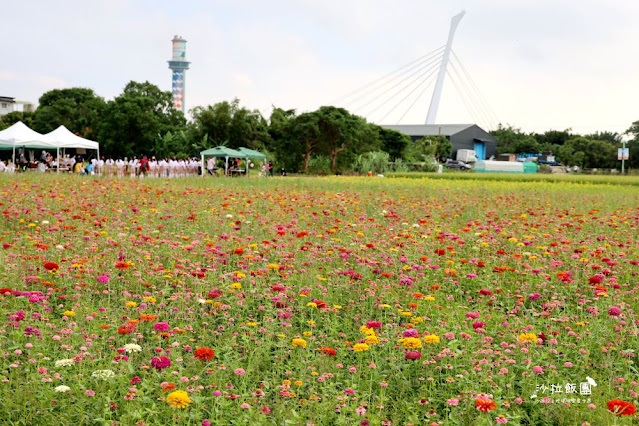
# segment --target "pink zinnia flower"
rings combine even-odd
[[[403,337],[407,338],[410,337],[417,337],[419,336],[419,332],[417,330],[413,329],[408,329],[403,332]]]
[[[110,281],[110,277],[105,275],[101,275],[97,277],[97,282],[101,284],[108,284]]]
[[[543,368],[539,366],[534,366],[533,368],[533,372],[539,374],[543,374]]]
[[[241,368],[237,368],[239,369],[234,370],[234,372],[236,375],[240,375],[240,376],[245,374],[245,370]]]
[[[416,360],[421,358],[422,356],[422,355],[419,351],[415,350],[411,351],[407,351],[405,355],[405,359],[410,360]]]
[[[608,311],[608,314],[611,316],[619,316],[621,313],[622,312],[620,308],[612,306]]]
[[[459,399],[453,398],[447,400],[447,404],[451,406],[457,406],[459,403]]]
[[[367,327],[373,329],[377,329],[381,328],[382,324],[381,322],[377,321],[368,321],[366,324]]]
[[[166,322],[159,322],[154,324],[154,329],[158,331],[165,331],[169,330],[169,324]]]

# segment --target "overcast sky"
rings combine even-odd
[[[149,81],[168,91],[171,87],[171,73],[166,62],[171,56],[171,40],[176,33],[187,39],[187,59],[193,63],[186,75],[186,109],[239,97],[242,105],[269,115],[272,105],[301,112],[316,109],[445,45],[452,16],[465,9],[452,49],[473,81],[461,77],[462,67],[449,70],[437,119],[437,123],[478,123],[490,130],[495,121],[527,131],[563,130],[569,128],[578,133],[601,131],[624,132],[639,116],[639,0],[392,0],[201,0],[65,0],[4,1],[0,11],[3,33],[0,66],[0,95],[36,102],[43,93],[54,88],[88,87],[107,100],[118,95],[129,80]],[[427,113],[433,86],[418,97],[429,81],[425,81],[402,103],[403,94],[389,84],[386,93],[367,105],[341,103],[348,109],[378,123],[394,124],[401,118],[401,124],[423,124]],[[488,107],[467,108],[478,103],[477,96],[460,96],[455,87],[477,87]]]

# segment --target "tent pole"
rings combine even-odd
[[[225,176],[228,177],[228,156],[226,156],[225,159]]]
[[[205,176],[204,169],[204,156],[202,153],[201,158],[201,176],[203,177]]]
[[[56,147],[56,156],[57,154],[56,161],[57,165],[56,169],[56,173],[59,173],[60,167],[60,158],[59,147]]]

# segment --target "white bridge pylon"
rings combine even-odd
[[[452,18],[447,43],[444,51],[439,73],[435,85],[430,105],[426,119],[425,124],[435,124],[437,114],[441,97],[443,86],[452,47],[454,36],[459,23],[465,14],[465,11],[461,11],[460,13]]]

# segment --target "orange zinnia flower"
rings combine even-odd
[[[130,265],[128,262],[120,261],[116,263],[115,266],[116,269],[122,269],[120,270],[128,269]]]
[[[162,393],[163,392],[167,392],[176,388],[176,385],[173,383],[168,382],[170,383],[163,383],[161,386]]]
[[[194,354],[195,358],[196,358],[203,361],[208,361],[214,358],[215,353],[213,349],[207,348],[199,348],[195,350]]]
[[[496,409],[497,407],[495,402],[487,398],[478,398],[475,402],[474,406],[480,411],[487,412],[491,411]]]

